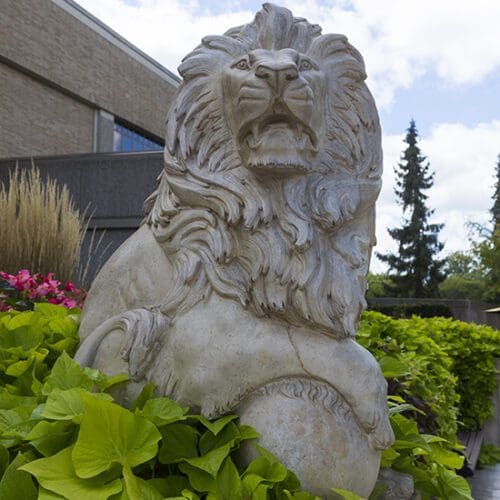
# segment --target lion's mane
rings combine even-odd
[[[174,275],[167,295],[159,306],[170,317],[188,309],[212,292],[237,301],[258,315],[276,317],[294,325],[311,327],[340,338],[354,335],[359,315],[365,306],[365,280],[374,239],[374,202],[379,190],[382,164],[379,123],[373,100],[365,84],[364,64],[360,55],[342,35],[321,35],[320,28],[292,15],[287,9],[265,4],[252,23],[231,29],[224,36],[207,36],[198,47],[184,58],[179,70],[184,80],[168,115],[164,170],[157,190],[145,203],[148,224],[173,265]],[[258,180],[253,173],[242,165],[237,145],[226,123],[221,100],[220,72],[222,68],[237,57],[257,48],[278,50],[287,47],[293,48],[319,62],[327,77],[326,143],[319,153],[320,170],[303,176]]]

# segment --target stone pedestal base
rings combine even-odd
[[[241,422],[251,424],[261,435],[259,443],[274,454],[301,479],[303,489],[325,498],[334,498],[330,490],[333,486],[353,491],[362,496],[368,497],[376,483],[380,462],[380,453],[373,450],[366,435],[357,422],[352,411],[341,396],[327,383],[309,379],[289,378],[267,384],[247,397],[237,409]],[[240,459],[246,464],[256,457],[255,448],[251,445],[241,448]]]

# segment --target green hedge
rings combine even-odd
[[[443,347],[427,334],[421,323],[417,323],[413,320],[396,320],[377,312],[365,312],[362,318],[358,335],[358,342],[368,349],[379,362],[384,373],[389,382],[389,393],[402,397],[421,411],[413,413],[413,418],[417,421],[421,430],[430,433],[434,433],[456,442],[458,406],[460,398],[457,389],[457,376],[452,372],[453,361]]]
[[[488,326],[461,322],[443,318],[431,318],[425,321],[418,318],[412,318],[413,323],[427,332],[430,338],[437,342],[450,357],[453,362],[451,370],[457,378],[457,392],[460,398],[458,419],[461,427],[474,430],[481,428],[486,420],[492,415],[493,408],[491,397],[496,387],[496,377],[495,358],[500,357],[500,332]]]
[[[440,317],[428,318],[393,319],[380,313],[370,311],[363,314],[358,339],[379,361],[389,381],[390,393],[400,395],[425,412],[426,417],[416,413],[415,418],[423,431],[436,433],[449,439],[454,439],[458,427],[476,430],[481,427],[492,412],[491,396],[495,388],[495,357],[500,356],[500,332],[487,326],[463,322]]]

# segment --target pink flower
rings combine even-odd
[[[18,281],[16,276],[8,274],[9,273],[2,272],[0,275],[2,278],[8,282],[10,286],[15,287],[16,287]]]
[[[35,280],[32,278],[29,271],[25,269],[23,269],[18,272],[17,278],[17,282],[14,286],[20,291],[29,289],[32,285]]]
[[[77,303],[76,300],[72,299],[64,299],[62,303],[66,308],[70,309],[76,307]]]
[[[28,299],[31,301],[39,301],[62,305],[68,308],[79,307],[81,308],[86,297],[86,291],[78,288],[71,282],[66,282],[63,287],[61,281],[55,279],[53,273],[42,275],[38,273],[31,275],[28,270],[22,269],[15,276],[4,272],[0,272],[0,277],[8,282],[11,287],[15,288],[18,292],[10,292],[6,295],[0,294],[0,311],[13,308],[6,305],[2,299],[11,295],[16,299]]]
[[[48,283],[43,283],[39,285],[32,291],[35,293],[35,297],[38,296],[44,296],[48,295],[50,291],[51,291]]]

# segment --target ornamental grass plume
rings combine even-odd
[[[49,178],[42,180],[39,169],[33,164],[30,170],[21,170],[17,167],[9,174],[9,188],[0,183],[0,271],[15,274],[21,269],[29,269],[45,275],[52,273],[63,281],[72,281],[78,277],[82,242],[86,233],[88,223],[75,207],[67,187],[57,185],[56,181]]]

